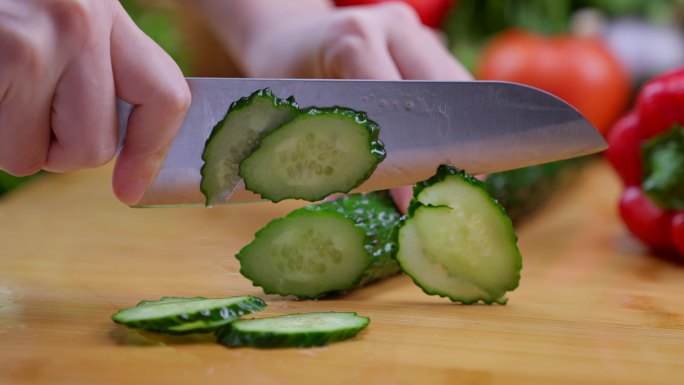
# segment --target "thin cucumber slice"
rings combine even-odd
[[[286,199],[302,199],[315,202],[335,192],[346,193],[359,185],[367,179],[386,155],[382,142],[378,139],[379,127],[363,113],[343,108],[336,107],[325,109],[310,109],[273,131],[262,139],[258,148],[242,161],[239,173],[244,180],[246,189],[259,194],[264,198],[276,202]]]
[[[189,298],[185,297],[181,297],[165,296],[158,300],[143,300],[139,302],[136,306],[141,306],[156,305],[166,303],[184,302],[189,301],[204,300],[204,297],[193,297]]]
[[[316,313],[304,313],[284,315],[275,317],[235,321],[227,327],[217,331],[218,342],[232,347],[247,346],[267,348],[284,347],[305,347],[324,346],[334,342],[349,339],[355,336],[362,330],[367,327],[370,322],[369,318],[360,316],[352,312],[320,312]]]
[[[398,234],[399,250],[396,257],[403,271],[428,294],[447,297],[454,301],[469,304],[477,302],[506,304],[507,299],[505,294],[518,286],[522,262],[511,220],[500,205],[488,194],[482,182],[452,167],[441,166],[436,176],[418,185],[415,190],[408,217],[403,221]]]
[[[254,150],[263,136],[291,119],[300,112],[292,98],[286,100],[275,97],[269,89],[263,89],[255,92],[248,97],[242,98],[231,104],[225,116],[214,128],[206,143],[202,158],[205,162],[201,170],[202,178],[200,188],[206,197],[206,205],[211,206],[215,204],[225,203],[240,180],[239,171],[239,163]]]
[[[156,330],[154,331],[160,331],[169,334],[180,334],[204,332],[212,331],[224,325],[226,320],[222,318],[215,321],[211,321],[206,319],[201,319],[196,321],[183,323],[179,325],[169,326],[168,328]],[[142,300],[135,306],[147,306],[163,304],[207,300],[203,297],[193,297],[189,298],[181,297],[163,297],[158,300]]]
[[[190,298],[166,297],[156,301],[143,301],[134,307],[119,311],[111,317],[114,322],[131,327],[150,331],[174,334],[180,334],[212,331],[233,321],[243,315],[250,314],[261,310],[267,306],[261,299],[251,296],[241,296],[239,297],[209,299],[200,297]]]
[[[314,298],[359,287],[373,281],[399,272],[399,268],[393,256],[397,249],[394,233],[400,216],[388,194],[384,193],[355,194],[333,201],[304,207],[294,211],[285,217],[272,221],[257,233],[253,242],[243,248],[236,256],[241,265],[240,272],[268,294],[293,295],[302,298]]]

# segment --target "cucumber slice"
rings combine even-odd
[[[251,296],[241,296],[239,297],[209,299],[201,297],[188,298],[166,297],[156,301],[142,301],[136,306],[118,312],[111,317],[114,322],[131,327],[150,331],[174,334],[180,334],[212,331],[233,321],[243,315],[250,314],[261,310],[267,306],[261,299]]]
[[[239,175],[244,179],[246,189],[259,194],[264,198],[276,202],[286,199],[302,199],[310,201],[316,201],[336,192],[346,193],[359,185],[368,178],[386,155],[382,142],[378,139],[379,127],[363,113],[336,107],[325,109],[309,109],[264,137],[257,149],[244,159],[240,165]]]
[[[307,313],[291,314],[275,317],[235,321],[227,327],[217,330],[218,342],[226,345],[235,347],[242,346],[248,346],[268,348],[281,347],[305,347],[324,346],[333,342],[345,340],[354,337],[370,323],[370,318],[360,316],[352,312],[320,312],[316,313]]]
[[[202,158],[205,162],[201,170],[202,178],[200,188],[206,198],[206,205],[211,206],[215,204],[225,203],[240,180],[239,171],[239,163],[254,150],[263,136],[291,119],[299,113],[297,106],[292,97],[286,100],[275,97],[269,88],[258,91],[231,104],[224,118],[215,126],[206,142]]]
[[[454,301],[470,304],[477,302],[506,304],[507,299],[505,294],[518,286],[522,262],[511,220],[500,205],[487,193],[483,183],[461,171],[448,166],[440,166],[436,176],[418,185],[415,190],[408,217],[402,222],[398,235],[399,248],[396,257],[403,271],[428,294],[447,297]]]
[[[189,301],[202,300],[206,298],[202,297],[193,297],[189,298],[183,297],[173,297],[165,296],[158,300],[143,300],[139,302],[136,306],[141,306],[154,305],[166,303],[182,302]]]
[[[397,248],[394,235],[400,216],[388,194],[383,192],[369,194],[353,194],[334,201],[303,207],[282,218],[273,220],[257,233],[254,240],[236,255],[241,265],[240,272],[268,294],[293,295],[303,298],[314,298],[359,287],[373,281],[400,272],[393,255]]]

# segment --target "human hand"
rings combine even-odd
[[[117,151],[118,139],[116,104],[116,96],[136,106],[129,119],[126,139],[117,159],[113,177],[114,192],[123,203],[136,204],[158,171],[170,143],[177,132],[190,102],[189,89],[180,71],[171,58],[135,25],[116,0],[87,1],[83,0],[0,0],[0,169],[19,176],[32,174],[42,169],[61,172],[102,165],[112,159]]]
[[[269,28],[256,28],[251,37],[246,39],[236,58],[246,74],[252,77],[269,77],[334,78],[396,80],[400,79],[453,80],[472,79],[470,75],[445,47],[435,31],[423,25],[414,10],[404,3],[388,3],[358,7],[335,8],[310,15],[303,11],[299,17],[294,15],[269,23]],[[265,3],[270,0],[259,0]]]
[[[229,0],[223,2],[226,11],[209,10],[217,30],[238,65],[248,77],[339,78],[392,80],[407,79],[440,80],[469,80],[471,76],[446,48],[435,32],[422,24],[414,10],[404,3],[387,3],[358,7],[333,8],[326,5],[326,1],[310,0],[295,2],[283,2],[279,0],[254,0],[249,3]],[[412,188],[408,186],[391,191],[399,208],[405,211],[412,196]],[[232,11],[231,22],[226,23],[224,17]]]

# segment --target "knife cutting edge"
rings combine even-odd
[[[201,157],[206,140],[215,124],[222,119],[230,103],[259,89],[269,88],[280,98],[294,97],[300,107],[318,107],[341,106],[364,112],[380,126],[380,138],[387,149],[387,157],[356,191],[370,191],[412,184],[432,176],[440,163],[450,164],[473,174],[490,173],[586,155],[604,150],[607,146],[601,134],[575,109],[555,96],[531,87],[514,83],[486,81],[406,81],[210,78],[187,78],[193,101],[177,136],[171,146],[160,172],[147,190],[138,207],[203,204],[205,199],[199,188],[203,161]],[[122,101],[118,101],[120,138],[124,139],[129,114],[134,106]],[[227,203],[255,200],[260,198],[239,186]]]

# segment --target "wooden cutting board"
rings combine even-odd
[[[47,176],[0,200],[0,384],[234,384],[571,384],[684,384],[684,267],[652,257],[623,230],[614,210],[620,185],[605,163],[589,165],[575,186],[560,194],[539,214],[519,228],[519,243],[524,259],[523,279],[506,306],[463,306],[425,295],[404,276],[395,277],[335,300],[295,301],[264,295],[269,304],[268,315],[302,311],[356,311],[373,319],[369,328],[353,340],[324,348],[267,350],[226,348],[212,342],[211,337],[172,338],[129,330],[110,322],[111,313],[142,300],[167,296],[200,296],[261,295],[260,291],[239,275],[234,254],[269,220],[293,210],[299,203],[236,205],[216,208],[130,209],[116,202],[110,190],[110,168],[60,175]]]

